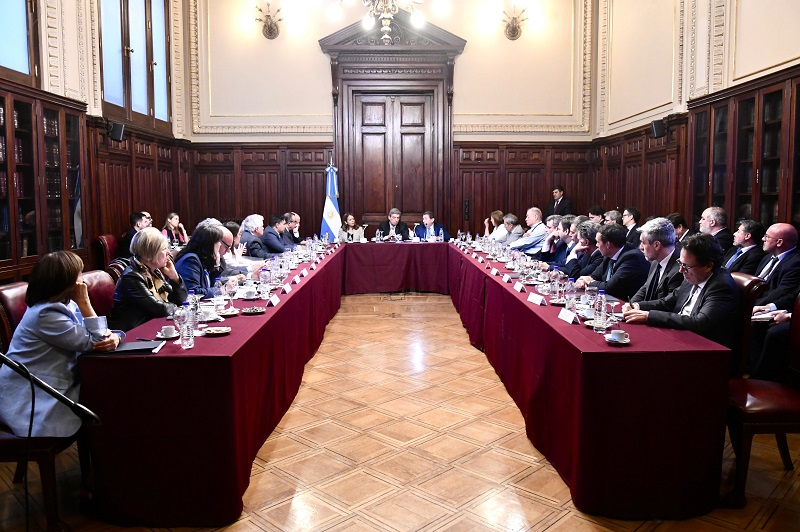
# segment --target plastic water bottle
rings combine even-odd
[[[559,290],[560,278],[560,274],[559,270],[557,266],[553,266],[550,272],[549,276],[551,283],[550,292],[551,298],[556,299],[560,298]]]
[[[212,297],[218,297],[222,296],[223,292],[223,284],[220,277],[215,278],[215,279],[213,287],[211,291],[212,295]]]
[[[565,286],[565,298],[566,302],[565,306],[567,310],[574,312],[576,310],[577,300],[576,302],[577,294],[577,290],[575,285],[574,278],[569,278]]]
[[[606,330],[607,317],[606,316],[606,298],[604,290],[598,290],[598,293],[595,299],[594,306],[594,322],[593,331],[600,334],[605,334]]]
[[[199,300],[196,296],[194,290],[188,290],[188,294],[187,301],[189,304],[191,314],[189,318],[193,330],[197,329],[198,325],[200,322],[200,315]]]
[[[444,233],[443,228],[440,228],[439,232],[438,239],[440,242],[444,242]]]
[[[181,341],[181,345],[182,349],[190,349],[194,347],[194,333],[193,312],[191,307],[191,303],[187,300],[182,303],[182,306],[175,311],[175,320],[180,329]]]

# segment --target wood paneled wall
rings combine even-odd
[[[91,214],[97,234],[121,235],[128,229],[128,215],[135,210],[148,210],[154,216],[154,225],[161,228],[168,212],[177,211],[188,229],[205,217],[240,220],[253,212],[268,216],[292,210],[301,214],[301,234],[308,237],[319,231],[324,203],[325,168],[333,152],[333,146],[325,143],[269,144],[194,144],[158,137],[143,131],[128,128],[123,142],[108,141],[102,121],[89,119],[91,183],[95,200]],[[666,138],[653,139],[647,127],[588,143],[454,143],[452,173],[435,195],[444,198],[444,210],[436,216],[452,232],[459,230],[482,231],[484,219],[495,209],[516,213],[522,220],[529,206],[546,207],[555,184],[564,186],[578,213],[584,213],[595,203],[607,210],[638,207],[644,217],[679,211],[689,216],[690,194],[687,176],[687,116],[671,117]],[[341,190],[340,209],[347,210],[348,191]],[[340,175],[340,187],[348,180]]]

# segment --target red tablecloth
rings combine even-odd
[[[197,337],[195,348],[186,352],[168,342],[158,355],[106,356],[80,356],[82,382],[81,401],[100,416],[104,423],[91,431],[95,492],[99,510],[113,520],[156,526],[220,526],[238,519],[256,453],[292,403],[301,382],[304,366],[320,345],[325,328],[340,306],[345,250],[340,249],[327,258],[273,308],[268,308],[265,315],[228,318],[224,324],[232,326],[232,334],[223,337]],[[153,337],[168,320],[156,319],[128,332],[128,338]],[[236,307],[253,306],[253,302],[237,301]],[[302,264],[298,272],[311,265]]]
[[[195,349],[186,353],[170,343],[158,355],[81,357],[82,401],[101,416],[104,425],[91,429],[97,503],[113,519],[155,526],[216,526],[230,523],[239,516],[254,456],[290,405],[301,383],[304,366],[319,346],[325,327],[339,308],[341,294],[414,289],[450,294],[473,344],[483,350],[525,418],[528,437],[550,461],[569,486],[575,506],[585,512],[627,519],[677,519],[709,512],[718,497],[724,432],[729,350],[692,333],[629,325],[630,346],[613,348],[583,325],[571,325],[557,320],[558,307],[536,307],[455,246],[444,244],[348,244],[329,257],[274,308],[261,317],[238,316],[225,322],[235,328],[231,336],[198,339]],[[128,333],[131,338],[153,336],[167,320],[156,319]]]
[[[471,257],[452,246],[449,259],[450,286],[460,286],[460,292],[453,292],[454,302],[475,346],[482,348],[526,420],[526,432],[536,448],[544,454],[568,484],[575,506],[585,512],[626,519],[679,519],[707,513],[717,504],[724,439],[729,350],[690,332],[655,328],[644,325],[623,325],[632,338],[629,346],[612,347],[588,327],[557,320],[560,307],[538,307],[526,301],[528,293],[518,293]],[[453,279],[458,271],[467,284]]]
[[[347,244],[344,290],[345,295],[372,293],[408,291],[433,292],[444,294],[448,293],[447,269],[448,243],[436,243],[387,242],[385,243],[355,243]]]

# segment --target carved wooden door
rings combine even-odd
[[[386,94],[363,93],[354,95],[351,121],[353,125],[351,142],[356,211],[360,211],[363,222],[372,224],[383,221],[391,208],[396,207],[403,212],[403,219],[409,221],[420,221],[423,211],[434,208],[434,170],[440,163],[435,160],[441,140],[434,138],[433,93],[409,94]]]

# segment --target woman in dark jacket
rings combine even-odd
[[[219,276],[221,265],[221,251],[223,236],[223,229],[221,225],[217,223],[200,223],[194,230],[188,243],[179,253],[176,258],[175,267],[185,283],[188,290],[194,290],[197,296],[209,296],[213,287],[214,276]]]
[[[108,321],[109,327],[127,331],[153,318],[168,316],[176,305],[180,305],[187,297],[187,289],[170,257],[167,238],[157,229],[152,227],[141,230],[134,236],[131,246],[133,253],[130,266],[124,271],[116,286],[113,305]]]

